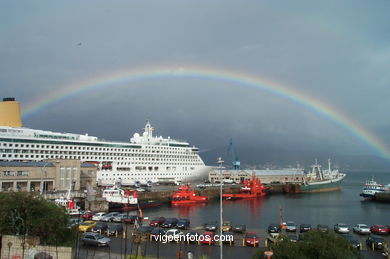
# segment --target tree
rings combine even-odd
[[[71,245],[75,235],[74,234],[75,230],[67,228],[68,220],[68,216],[65,211],[65,209],[60,207],[55,204],[45,200],[41,197],[33,195],[29,193],[17,192],[12,192],[10,193],[0,193],[0,233],[4,234],[26,236],[37,236],[40,238],[41,244],[54,245]]]
[[[304,234],[303,240],[293,243],[287,238],[282,236],[279,241],[271,245],[271,249],[274,254],[272,258],[279,259],[337,259],[362,258],[359,252],[351,246],[351,244],[344,238],[334,233],[325,233],[318,231],[311,231]],[[253,259],[263,258],[264,249],[257,252],[254,256]]]

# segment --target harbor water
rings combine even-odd
[[[363,200],[359,195],[365,181],[374,177],[377,182],[385,184],[390,183],[390,172],[347,172],[347,176],[341,185],[341,191],[322,193],[288,194],[275,194],[269,195],[262,199],[233,201],[223,201],[223,210],[224,220],[228,220],[235,224],[246,224],[247,229],[263,229],[272,223],[279,223],[280,208],[282,208],[283,221],[293,221],[298,224],[305,223],[311,224],[315,226],[318,224],[325,224],[332,228],[335,223],[345,223],[351,227],[356,224],[363,223],[368,225],[377,224],[390,225],[390,203],[381,203]],[[168,205],[148,210],[144,210],[144,215],[149,217],[158,216],[184,218],[190,218],[192,226],[199,226],[209,221],[217,221],[219,218],[219,202],[216,200],[207,204],[175,207]]]

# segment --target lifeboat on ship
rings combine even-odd
[[[252,179],[250,180],[245,180],[244,185],[244,186],[240,188],[240,193],[230,194],[223,194],[222,197],[227,200],[244,199],[257,198],[262,197],[266,195],[269,189],[269,187],[265,186],[261,183],[260,179],[257,178],[253,172]]]
[[[206,196],[202,196],[196,195],[195,191],[191,189],[189,185],[187,184],[179,187],[179,190],[174,193],[171,198],[171,204],[174,205],[186,205],[191,204],[208,202],[209,198]]]

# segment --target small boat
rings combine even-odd
[[[180,186],[178,190],[172,195],[171,200],[171,204],[174,205],[181,205],[188,204],[201,203],[208,202],[209,198],[206,196],[202,196],[196,195],[195,191],[191,189],[190,190],[190,185],[187,184]]]
[[[54,200],[55,203],[60,206],[65,207],[67,214],[71,216],[77,216],[81,215],[81,212],[80,207],[78,207],[73,199],[71,199],[71,184],[68,189],[67,195],[65,199],[65,197],[61,197]]]
[[[262,197],[266,195],[268,190],[269,190],[269,187],[263,185],[260,180],[255,175],[255,173],[253,173],[252,178],[251,180],[245,180],[244,185],[244,186],[240,188],[241,193],[233,194],[223,194],[222,197],[227,200],[244,199],[257,198]]]
[[[374,179],[370,180],[367,180],[365,184],[362,189],[362,193],[359,195],[367,199],[374,199],[376,194],[379,193],[383,193],[387,191],[390,191],[390,189],[389,185],[386,186],[382,184],[378,184]]]

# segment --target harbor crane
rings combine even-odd
[[[228,148],[228,152],[230,152],[232,156],[232,160],[233,170],[240,170],[240,162],[238,156],[237,156],[233,145],[233,141],[231,138],[229,144]]]

